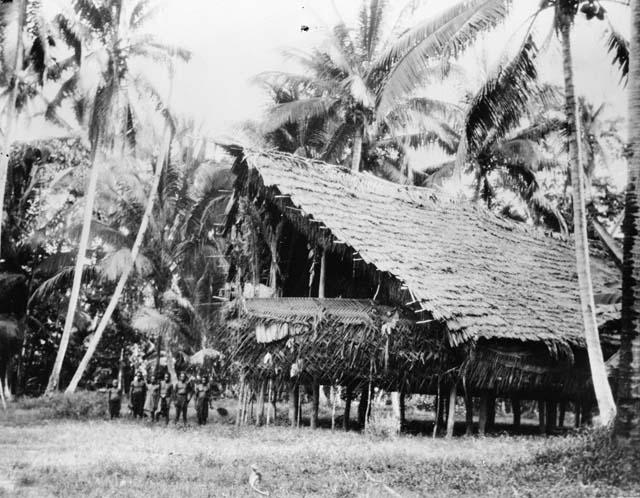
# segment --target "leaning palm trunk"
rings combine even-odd
[[[3,149],[0,155],[0,245],[1,243],[1,234],[4,206],[4,201],[6,186],[10,153],[10,149],[12,141],[13,130],[15,126],[16,112],[16,103],[18,95],[18,73],[21,71],[23,63],[23,29],[25,21],[26,0],[18,0],[18,18],[15,63],[14,67],[13,84],[6,110],[6,121],[4,131]],[[0,256],[1,254],[1,244],[0,246]],[[4,389],[1,385],[0,389]]]
[[[606,426],[612,423],[616,413],[615,405],[608,380],[599,338],[595,312],[595,305],[591,279],[585,210],[584,183],[577,115],[577,108],[574,91],[570,32],[571,28],[569,22],[564,22],[560,30],[562,42],[564,78],[565,82],[565,99],[567,123],[570,128],[569,139],[571,176],[573,195],[574,229],[576,261],[580,299],[592,380],[600,414],[599,420],[601,424]]]
[[[629,151],[631,155],[628,166],[628,181],[625,205],[623,267],[622,332],[620,354],[618,396],[619,414],[616,425],[616,435],[630,439],[636,446],[640,445],[640,298],[640,292],[640,215],[638,203],[638,193],[640,189],[640,1],[634,0],[632,4],[629,89]]]
[[[46,391],[49,394],[57,390],[59,382],[62,366],[68,345],[78,303],[87,247],[89,242],[91,223],[93,215],[93,207],[96,195],[98,171],[97,159],[98,153],[98,145],[94,144],[92,148],[91,167],[88,185],[87,187],[82,229],[79,244],[70,298],[62,336],[60,342],[55,361],[48,383]]]
[[[167,127],[161,152],[158,159],[153,181],[144,214],[135,240],[131,252],[131,258],[129,263],[120,277],[110,301],[98,326],[90,341],[87,349],[72,379],[65,392],[67,394],[74,393],[95,351],[117,305],[129,276],[132,271],[143,241],[150,219],[159,185],[164,163],[168,154],[171,135]]]
[[[363,133],[362,126],[358,125],[355,133],[353,145],[351,170],[354,172],[360,171],[360,166],[362,150],[363,140]]]

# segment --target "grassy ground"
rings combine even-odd
[[[56,418],[54,412],[23,404],[0,416],[0,495],[25,497],[70,496],[104,497],[113,496],[195,497],[214,496],[260,496],[249,488],[250,467],[255,463],[263,477],[259,486],[274,496],[566,496],[640,496],[640,485],[627,482],[626,477],[633,467],[613,478],[610,471],[596,472],[590,435],[581,434],[549,438],[526,436],[459,437],[450,441],[417,435],[394,437],[303,428],[294,430],[284,426],[236,429],[232,424],[233,412],[224,417],[214,412],[212,424],[202,428],[191,421],[188,427],[156,425],[124,419],[112,422],[98,418],[75,420]],[[587,455],[576,465],[573,454]],[[610,459],[616,467],[615,474],[621,466]]]

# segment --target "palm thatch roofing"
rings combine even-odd
[[[379,386],[392,389],[402,385],[413,392],[426,392],[444,363],[451,364],[452,358],[442,347],[442,334],[426,325],[420,326],[403,311],[393,307],[381,305],[368,300],[303,298],[255,298],[238,302],[237,319],[227,322],[231,335],[236,337],[231,356],[242,359],[245,373],[252,377],[312,378],[324,383],[361,384],[371,379]]]
[[[288,154],[227,147],[236,158],[236,172],[245,167],[240,187],[259,191],[272,202],[316,243],[324,247],[352,249],[364,263],[395,278],[406,293],[406,303],[447,325],[450,343],[453,347],[482,339],[495,340],[541,341],[553,348],[585,347],[581,317],[573,243],[559,235],[545,233],[533,227],[501,218],[479,204],[453,198],[435,189],[394,184],[367,173],[354,173],[344,168]],[[619,282],[618,270],[603,259],[592,257],[592,277],[596,293]]]

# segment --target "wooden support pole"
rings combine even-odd
[[[292,427],[296,427],[298,419],[299,390],[298,385],[294,381],[290,381],[289,392],[289,417],[290,423]]]
[[[238,398],[238,402],[236,414],[236,426],[240,426],[240,425],[242,421],[242,409],[244,401],[244,392],[245,388],[244,384],[244,380],[241,380],[239,389]]]
[[[574,424],[575,428],[579,428],[581,424],[581,406],[579,401],[575,401],[577,402],[574,402]]]
[[[360,400],[358,406],[358,423],[361,429],[364,429],[366,422],[366,418],[368,409],[369,399],[368,392],[368,388],[366,385],[362,385]]]
[[[557,416],[557,402],[550,400],[546,403],[546,434],[552,434],[556,428]]]
[[[448,407],[446,392],[445,390],[441,390],[438,397],[438,407],[437,428],[438,432],[439,432],[445,429],[447,417],[447,405]]]
[[[326,270],[326,249],[322,249],[322,252],[320,266],[319,284],[318,291],[318,298],[325,298],[325,292]]]
[[[457,393],[457,383],[453,383],[450,389],[449,398],[447,425],[446,437],[449,438],[453,437],[454,428],[455,420],[455,409]]]
[[[273,385],[273,379],[270,378],[268,381],[267,396],[266,420],[266,426],[269,426],[271,417],[270,418],[271,412],[272,395]]]
[[[558,427],[562,429],[564,426],[565,419],[566,415],[566,408],[567,404],[566,401],[562,401],[559,405]]]
[[[465,417],[466,429],[465,434],[470,437],[473,433],[473,397],[468,393],[466,393],[464,398],[465,402]]]
[[[401,403],[400,399],[401,397],[401,393],[397,391],[393,391],[391,394],[391,399],[393,415],[395,420],[396,426],[396,432],[399,433],[402,429],[402,422]]]
[[[487,430],[491,431],[495,428],[496,406],[496,398],[493,394],[489,396],[488,402],[487,423]]]
[[[320,395],[319,391],[320,387],[319,383],[317,381],[313,381],[312,386],[312,411],[310,419],[310,426],[312,429],[316,429],[318,425],[319,399]]]
[[[344,431],[349,431],[350,425],[350,417],[351,403],[353,395],[353,390],[351,386],[347,384],[345,391],[345,403],[343,421],[343,427]]]
[[[521,425],[521,404],[519,398],[513,398],[512,401],[513,421],[513,425],[515,430],[519,430]]]
[[[478,429],[479,435],[483,436],[486,434],[488,413],[489,397],[488,393],[482,393],[480,400],[479,418]]]
[[[400,417],[401,431],[402,429],[403,431],[406,426],[406,411],[405,396],[406,398],[404,391],[400,391]]]
[[[538,401],[539,423],[539,430],[540,434],[545,434],[546,430],[545,415],[545,401],[541,399]]]
[[[335,431],[336,408],[336,404],[337,392],[336,386],[332,385],[330,387],[330,399],[332,411],[331,420],[331,431]]]
[[[266,380],[261,380],[257,401],[256,408],[256,425],[261,426],[264,421],[264,407],[265,403],[264,402],[265,388]]]

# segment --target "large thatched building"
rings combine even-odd
[[[592,393],[581,320],[573,246],[569,240],[501,218],[478,205],[454,199],[430,189],[393,184],[366,173],[355,174],[343,168],[291,155],[232,148],[237,178],[233,199],[228,208],[226,230],[230,243],[231,276],[247,296],[259,293],[260,299],[239,299],[237,318],[232,324],[237,356],[251,379],[288,378],[304,383],[340,384],[355,389],[372,384],[391,391],[432,393],[457,385],[468,396],[556,400],[589,400]],[[596,292],[608,290],[619,282],[616,268],[594,256],[592,273]]]

